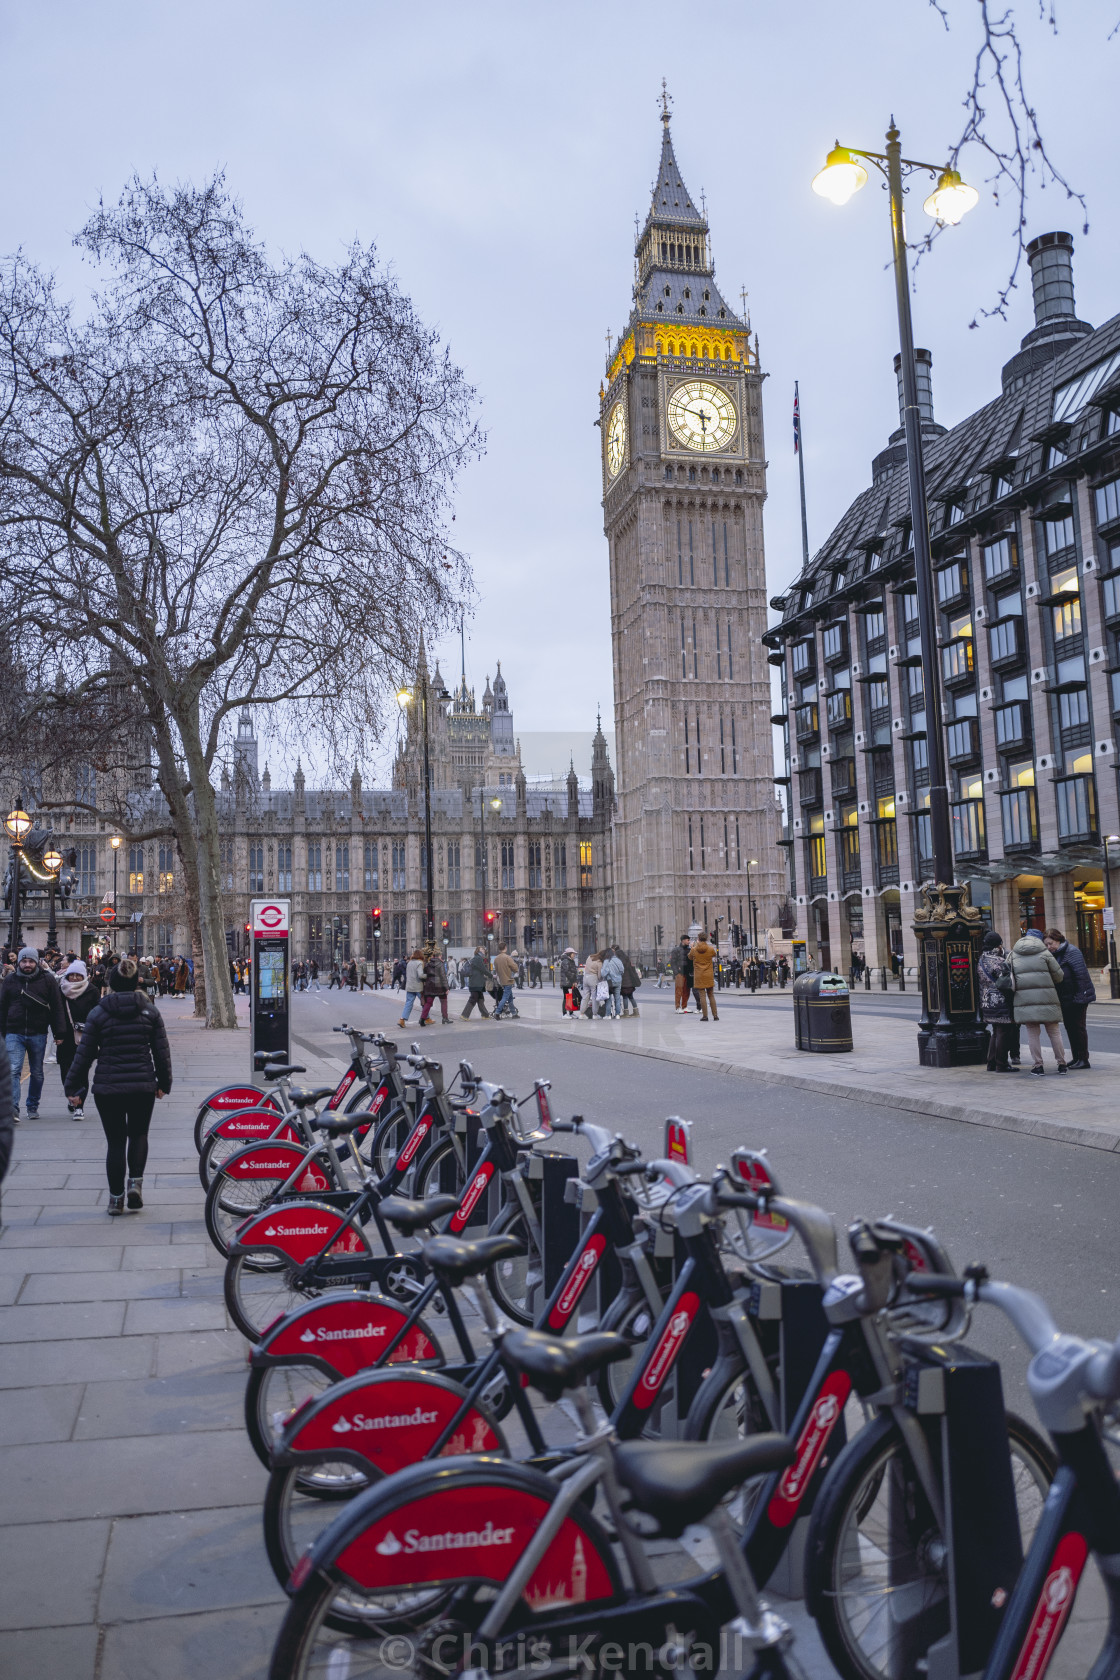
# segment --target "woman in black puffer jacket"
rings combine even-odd
[[[108,1213],[115,1216],[124,1212],[126,1191],[129,1210],[142,1208],[142,1177],[148,1153],[148,1133],[155,1101],[171,1089],[172,1075],[169,1047],[162,1016],[143,992],[138,991],[138,969],[135,960],[126,957],[109,973],[110,992],[90,1011],[75,1055],[63,1085],[72,1107],[77,1106],[94,1059],[93,1095],[107,1140]],[[129,1179],[125,1183],[126,1156]]]

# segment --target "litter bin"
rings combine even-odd
[[[793,994],[795,1021],[795,1043],[798,1050],[816,1053],[839,1053],[853,1051],[850,994],[848,983],[841,975],[827,972],[803,974],[794,981]]]

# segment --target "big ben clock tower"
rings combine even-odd
[[[726,937],[729,923],[740,922],[748,940],[753,896],[759,936],[771,922],[781,889],[771,740],[769,671],[761,637],[767,625],[762,509],[766,488],[757,339],[752,351],[748,324],[731,309],[716,286],[706,214],[691,199],[674,157],[667,100],[663,99],[661,160],[649,212],[635,248],[637,272],[631,316],[609,359],[600,399],[605,530],[609,545],[617,783],[613,844],[614,918],[619,937],[631,952],[652,953],[658,926],[668,946],[695,920]]]

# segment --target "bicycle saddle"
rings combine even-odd
[[[256,1051],[253,1058],[255,1069],[259,1071],[270,1065],[281,1063],[285,1062],[284,1052],[276,1051],[272,1052]]]
[[[524,1255],[524,1245],[514,1237],[505,1235],[487,1236],[471,1241],[463,1241],[444,1234],[425,1241],[421,1250],[421,1256],[429,1268],[452,1286],[462,1283],[466,1278],[479,1275],[498,1260]]]
[[[294,1107],[303,1108],[311,1106],[334,1093],[335,1086],[324,1086],[308,1090],[294,1090],[289,1094]]]
[[[678,1537],[688,1525],[702,1521],[724,1495],[746,1479],[790,1465],[795,1456],[795,1444],[783,1434],[769,1433],[731,1444],[638,1442],[623,1443],[615,1451],[615,1468],[620,1483],[628,1490],[639,1509],[655,1517],[666,1537]]]
[[[274,1080],[294,1074],[307,1071],[305,1066],[281,1062],[263,1067],[259,1070],[267,1080]]]
[[[325,1115],[313,1117],[312,1122],[314,1128],[332,1137],[345,1136],[374,1121],[377,1117],[367,1111],[347,1115]]]
[[[431,1224],[437,1219],[454,1212],[459,1205],[459,1198],[449,1194],[438,1194],[423,1200],[416,1200],[393,1196],[385,1198],[379,1205],[380,1214],[390,1223],[406,1234]]]
[[[629,1357],[633,1349],[626,1338],[613,1332],[595,1332],[569,1339],[529,1330],[514,1330],[503,1336],[501,1347],[503,1362],[524,1374],[549,1400],[557,1400],[565,1390],[576,1386],[592,1372],[607,1364]]]

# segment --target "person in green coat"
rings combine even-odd
[[[1041,1028],[1045,1026],[1055,1057],[1059,1074],[1067,1072],[1067,1062],[1061,1034],[1062,1011],[1057,989],[1063,978],[1060,965],[1045,945],[1041,933],[1030,930],[1012,946],[1011,968],[1014,981],[1013,1020],[1026,1027],[1033,1074],[1041,1076],[1044,1072],[1041,1044]]]

